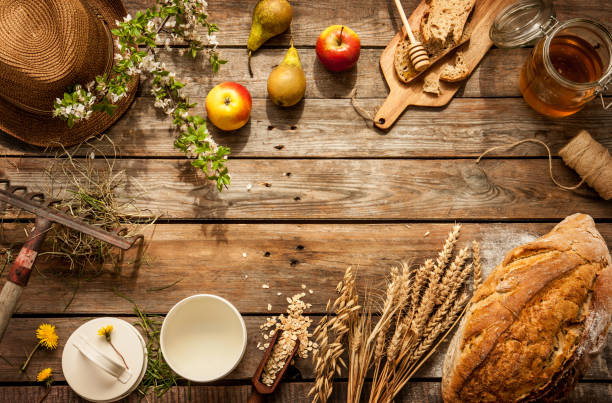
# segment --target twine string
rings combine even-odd
[[[357,90],[355,87],[351,92],[350,97],[351,99],[351,103],[355,111],[365,120],[369,123],[374,123],[374,118],[379,108],[380,107],[376,107],[374,111],[374,115],[367,110],[358,105],[356,101],[356,94]]]
[[[597,172],[599,172],[605,163],[605,161],[602,157],[602,163],[593,167],[593,169],[583,176],[579,183],[573,186],[566,186],[562,184],[554,177],[552,165],[552,154],[548,145],[539,139],[523,139],[525,140],[518,141],[509,145],[496,146],[488,149],[481,154],[476,161],[477,165],[485,155],[493,151],[500,149],[511,149],[521,144],[528,143],[528,142],[542,145],[547,151],[548,155],[549,175],[554,184],[560,188],[566,190],[575,190],[585,183],[587,178]],[[573,158],[580,158],[589,149],[586,147],[580,151],[582,152],[576,154]]]
[[[607,148],[602,145],[592,138],[588,132],[583,130],[558,153],[567,165],[576,171],[581,176],[585,178],[586,182],[606,200],[612,199],[612,159]]]

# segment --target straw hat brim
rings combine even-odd
[[[112,115],[102,112],[94,112],[90,118],[76,123],[72,128],[68,127],[67,122],[57,117],[47,116],[31,113],[19,108],[0,97],[0,130],[26,143],[41,147],[50,147],[69,146],[81,143],[87,139],[102,133],[116,121],[120,118],[123,113],[128,109],[135,96],[138,85],[138,78],[136,75],[128,86],[127,96],[115,103],[117,107]],[[126,14],[126,10],[120,0],[87,0],[101,15],[111,28],[114,28],[115,20],[122,20]],[[119,52],[115,46],[114,52]]]

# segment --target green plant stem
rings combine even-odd
[[[116,353],[122,360],[126,368],[126,369],[130,369],[129,368],[123,356],[116,348],[109,339],[108,342],[113,349]]]
[[[45,392],[41,397],[38,402],[38,403],[42,403],[47,397],[49,394],[51,389],[51,385],[48,385]]]
[[[34,354],[40,346],[42,341],[39,341],[29,355],[24,363],[20,368],[20,371],[23,372],[25,371],[31,360]]]

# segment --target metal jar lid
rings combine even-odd
[[[147,369],[147,353],[145,341],[136,328],[122,319],[107,317],[93,319],[80,326],[68,339],[62,355],[62,371],[69,386],[81,397],[92,402],[112,402],[122,399],[136,389],[142,380]],[[121,359],[102,335],[98,335],[98,331],[101,327],[112,325],[111,341],[124,358],[128,368],[126,368]]]
[[[503,9],[496,17],[490,29],[490,37],[494,44],[501,48],[513,48],[532,44],[547,33],[557,22],[551,0],[519,0]]]

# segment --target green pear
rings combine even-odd
[[[265,43],[269,39],[274,36],[281,34],[289,28],[292,20],[292,8],[287,0],[260,0],[257,4],[254,10],[251,29],[247,45],[249,53],[249,71],[250,69],[250,60],[251,52],[255,51]]]
[[[306,79],[297,49],[292,44],[280,65],[273,69],[269,76],[267,83],[267,87],[270,98],[277,105],[287,107],[297,104],[304,96],[306,88]]]

